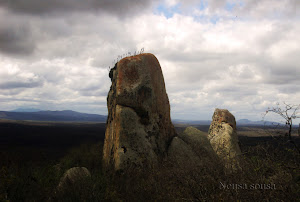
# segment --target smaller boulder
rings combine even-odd
[[[175,166],[184,167],[194,167],[199,166],[201,161],[199,157],[198,157],[192,149],[190,145],[189,145],[180,138],[178,137],[174,137],[169,148],[168,155],[170,160],[177,165]]]
[[[218,157],[210,144],[209,140],[207,138],[207,134],[193,127],[187,127],[184,132],[178,135],[178,137],[174,137],[169,148],[169,159],[174,162],[181,167],[185,167],[189,166],[205,168],[206,167],[210,168],[215,166],[218,162]]]
[[[213,160],[214,162],[218,158],[211,145],[207,137],[209,135],[206,133],[201,131],[194,127],[190,126],[191,127],[187,127],[182,134],[179,134],[179,137],[192,147],[193,151],[203,160],[204,159],[209,161]]]
[[[241,151],[238,142],[238,138],[236,128],[236,123],[235,118],[228,110],[224,109],[216,109],[212,118],[213,119],[211,124],[209,130],[208,138],[214,150],[221,159],[224,160],[226,168],[231,168],[235,171],[239,166],[239,156],[241,155]]]
[[[61,178],[58,186],[58,190],[62,189],[66,187],[74,184],[91,177],[91,175],[88,169],[84,167],[75,167],[68,169],[64,174],[62,178]]]

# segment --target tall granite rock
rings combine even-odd
[[[235,118],[228,110],[224,109],[216,109],[213,115],[213,119],[211,124],[209,130],[208,138],[213,148],[219,157],[225,161],[225,167],[235,169],[239,167],[239,155],[242,153],[238,144],[238,139],[236,129],[236,123]]]
[[[153,54],[146,53],[138,55],[127,57],[118,62],[110,72],[110,76],[112,83],[107,99],[108,115],[106,126],[105,143],[104,141],[103,156],[104,166],[106,169],[123,170],[134,167],[150,167],[158,163],[166,155],[168,146],[175,135],[175,130],[170,118],[170,107],[162,72],[159,62]]]

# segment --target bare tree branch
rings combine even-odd
[[[288,134],[287,132],[288,138],[290,143],[294,144],[295,147],[298,151],[300,154],[300,150],[299,148],[293,140],[291,132],[292,134],[293,119],[295,119],[300,118],[300,116],[297,115],[300,108],[300,104],[298,105],[286,104],[288,103],[284,102],[283,101],[284,107],[286,109],[282,110],[279,103],[276,103],[276,107],[268,108],[263,116],[263,120],[264,120],[266,115],[270,112],[272,112],[279,115],[280,116],[287,122],[285,124],[288,128]],[[289,111],[293,111],[291,115],[289,112]]]

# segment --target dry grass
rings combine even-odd
[[[114,196],[125,201],[222,201],[235,201],[239,200],[246,201],[297,201],[300,197],[300,156],[298,152],[283,141],[278,140],[277,144],[269,143],[261,143],[255,146],[246,146],[242,149],[244,154],[241,161],[241,170],[235,170],[225,173],[222,168],[222,162],[218,165],[202,167],[196,167],[192,164],[183,166],[175,165],[169,162],[165,162],[160,166],[151,170],[130,170],[124,175],[115,176],[110,185],[110,191],[113,190]]]
[[[242,135],[240,139],[242,154],[241,170],[225,173],[221,161],[219,165],[208,165],[201,167],[189,164],[182,166],[165,161],[160,166],[150,170],[132,169],[125,174],[121,174],[110,177],[103,175],[101,171],[102,143],[84,145],[73,149],[58,162],[46,160],[38,164],[22,162],[23,158],[17,158],[19,162],[12,162],[11,153],[0,153],[2,163],[0,169],[0,201],[8,200],[15,201],[104,201],[220,201],[299,201],[300,195],[300,154],[283,138],[254,137],[248,138]],[[60,178],[66,170],[75,166],[84,166],[90,170],[92,178],[65,188],[63,192],[55,194],[55,190]],[[251,185],[275,185],[276,189],[267,188],[261,189],[250,188]],[[249,136],[255,136],[255,129],[241,132],[248,132]],[[232,188],[238,184],[240,188]],[[222,184],[227,186],[222,188]]]

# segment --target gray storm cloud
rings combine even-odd
[[[4,53],[20,55],[29,55],[34,52],[35,46],[34,39],[32,38],[32,34],[30,24],[25,22],[21,22],[16,19],[6,18],[8,16],[0,12],[0,51]]]
[[[19,12],[24,13],[37,15],[50,13],[53,12],[64,12],[62,13],[75,11],[98,12],[102,12],[119,16],[126,16],[141,12],[149,7],[153,2],[152,0],[142,0],[144,1],[136,0],[83,0],[85,1],[79,0],[46,0],[48,1],[40,0],[25,0],[27,1],[21,0],[0,0],[0,7],[7,8],[15,12]]]
[[[9,82],[0,83],[0,89],[8,89],[25,88],[33,88],[38,87],[43,85],[43,82],[39,81],[30,82],[14,81],[7,81]]]

